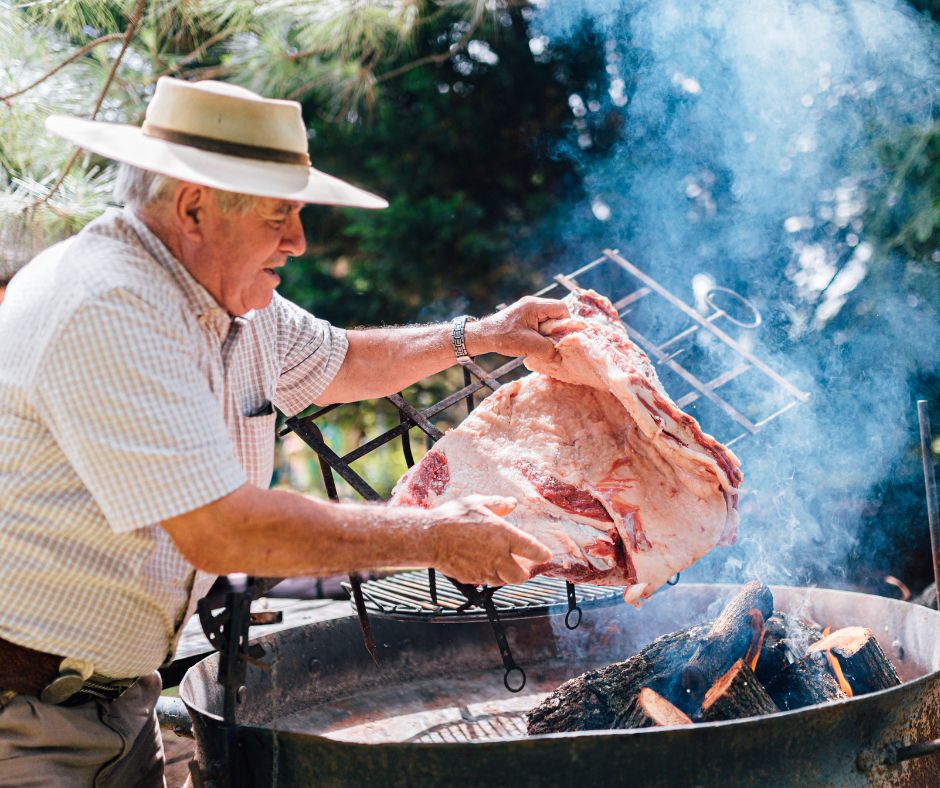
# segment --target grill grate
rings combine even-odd
[[[425,730],[406,741],[416,743],[461,743],[479,740],[487,740],[505,737],[517,738],[526,736],[527,730],[525,719],[525,712],[502,712],[502,713],[465,717],[457,721],[438,724]]]
[[[449,583],[436,583],[436,605],[432,600],[428,572],[410,571],[362,583],[361,590],[369,613],[403,620],[452,621],[488,620],[485,609],[468,602],[467,598]],[[503,586],[493,593],[492,600],[501,620],[564,612],[568,610],[567,586],[564,580],[537,576],[523,584]],[[578,585],[578,605],[584,609],[616,603],[622,598],[622,587],[603,587],[591,585]],[[348,592],[351,588],[348,583],[343,585]]]

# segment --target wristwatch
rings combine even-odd
[[[467,322],[476,321],[477,318],[467,315],[462,315],[454,318],[451,322],[451,339],[454,352],[458,362],[463,364],[471,360],[465,344],[465,327]]]

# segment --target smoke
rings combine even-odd
[[[565,221],[553,229],[563,233],[569,259],[553,262],[552,270],[573,270],[611,245],[685,301],[710,314],[704,296],[712,282],[735,290],[759,308],[765,323],[753,332],[718,322],[812,398],[736,445],[747,478],[738,546],[712,551],[686,577],[735,582],[756,576],[768,582],[842,584],[876,582],[913,548],[926,549],[926,523],[878,521],[886,486],[900,475],[912,475],[909,496],[917,494],[913,387],[916,376],[938,372],[937,341],[940,337],[937,309],[915,286],[911,262],[883,252],[868,230],[872,196],[888,180],[878,148],[907,129],[927,128],[935,118],[940,74],[940,36],[936,25],[904,3],[881,0],[834,2],[553,2],[541,3],[531,23],[540,45],[571,35],[587,20],[604,33],[609,87],[606,104],[590,107],[578,96],[569,101],[574,116],[571,149],[581,155],[588,199],[565,207]],[[721,390],[752,420],[769,415],[782,399],[774,385],[752,370]],[[638,307],[626,320],[660,343],[689,323],[663,302]],[[591,112],[622,112],[625,124],[622,141],[602,160],[589,155],[592,142],[584,116]],[[730,362],[722,345],[701,331],[687,340],[680,361],[713,372]],[[741,431],[709,403],[699,401],[688,408],[718,439],[729,441]],[[625,294],[623,277],[606,273],[596,288],[615,296]],[[677,400],[689,387],[666,372],[662,381]],[[918,518],[920,503],[905,504]],[[933,270],[917,274],[935,283]]]

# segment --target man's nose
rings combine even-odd
[[[290,256],[300,256],[305,250],[307,245],[302,223],[299,214],[292,214],[285,225],[285,231],[282,239],[281,250]]]

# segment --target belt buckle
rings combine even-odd
[[[81,690],[85,682],[93,675],[94,669],[93,663],[87,660],[64,658],[59,667],[59,675],[47,684],[40,694],[40,700],[47,703],[58,705],[67,700]]]

